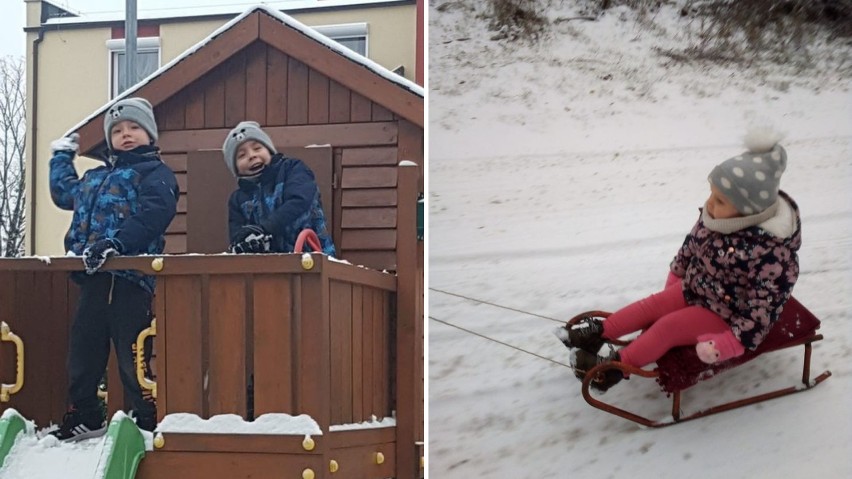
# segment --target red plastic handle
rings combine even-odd
[[[322,252],[322,248],[318,237],[312,229],[304,229],[299,233],[294,246],[294,253],[303,253],[305,241],[315,252]]]

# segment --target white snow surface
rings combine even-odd
[[[194,414],[182,413],[174,413],[166,416],[157,426],[157,432],[190,433],[235,434],[269,434],[292,435],[322,435],[322,431],[314,419],[307,415],[292,416],[287,414],[271,413],[261,415],[252,422],[247,422],[239,416],[234,414],[217,415],[207,419],[203,419]]]
[[[385,417],[380,420],[374,415],[372,415],[371,420],[358,423],[354,423],[331,425],[328,429],[333,432],[338,431],[357,430],[390,427],[396,427],[396,421],[395,417]]]
[[[495,42],[467,2],[430,2],[428,235],[428,475],[434,478],[697,478],[852,477],[852,411],[849,400],[852,395],[852,253],[852,81],[827,61],[800,74],[771,65],[749,68],[668,64],[651,49],[675,43],[676,9],[664,9],[655,15],[663,25],[655,34],[637,28],[629,11],[615,8],[598,21],[564,21],[552,26],[554,35],[530,47]],[[588,406],[568,364],[570,354],[551,331],[576,314],[593,309],[614,310],[663,288],[670,262],[709,193],[707,176],[715,165],[746,150],[741,142],[750,124],[769,125],[784,131],[789,166],[780,183],[800,206],[804,241],[799,253],[801,273],[793,294],[822,320],[823,341],[814,344],[811,377],[829,368],[834,375],[813,390],[662,429],[650,429]],[[705,381],[683,393],[683,413],[801,382],[802,347],[773,353]],[[636,377],[615,386],[602,399],[654,419],[669,418],[671,404],[652,380]],[[571,2],[552,2],[551,17],[572,17]],[[539,355],[546,360],[443,324],[450,323]],[[848,57],[850,47],[834,46],[824,51]]]

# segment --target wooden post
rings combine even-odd
[[[328,300],[329,296],[329,282],[324,272],[319,274],[305,274],[300,277],[300,294],[296,317],[297,323],[295,333],[298,348],[296,369],[298,393],[296,399],[296,414],[309,414],[325,432],[329,430],[331,420],[330,403],[331,380],[329,314]],[[326,261],[318,256],[315,260]]]
[[[417,289],[419,269],[417,265],[416,208],[418,193],[418,169],[415,163],[408,161],[400,162],[398,176],[397,273],[398,283],[397,287],[396,366],[396,407],[397,439],[396,456],[397,478],[404,479],[415,478],[419,467],[419,461],[416,457],[417,427],[417,419],[423,415],[417,412],[422,406],[418,400],[421,374],[417,369],[418,359],[416,346],[422,335],[418,336],[418,323],[422,323],[422,319],[417,313]]]

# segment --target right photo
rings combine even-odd
[[[695,478],[851,477],[852,397],[852,160],[852,4],[847,0],[757,0],[743,3],[723,0],[430,0],[428,19],[428,478]]]

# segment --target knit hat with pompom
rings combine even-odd
[[[746,152],[726,160],[714,168],[708,178],[734,206],[738,212],[746,216],[760,213],[774,204],[777,200],[781,176],[787,167],[787,155],[783,147],[778,143],[781,139],[781,135],[770,129],[764,128],[750,131],[745,138]]]

